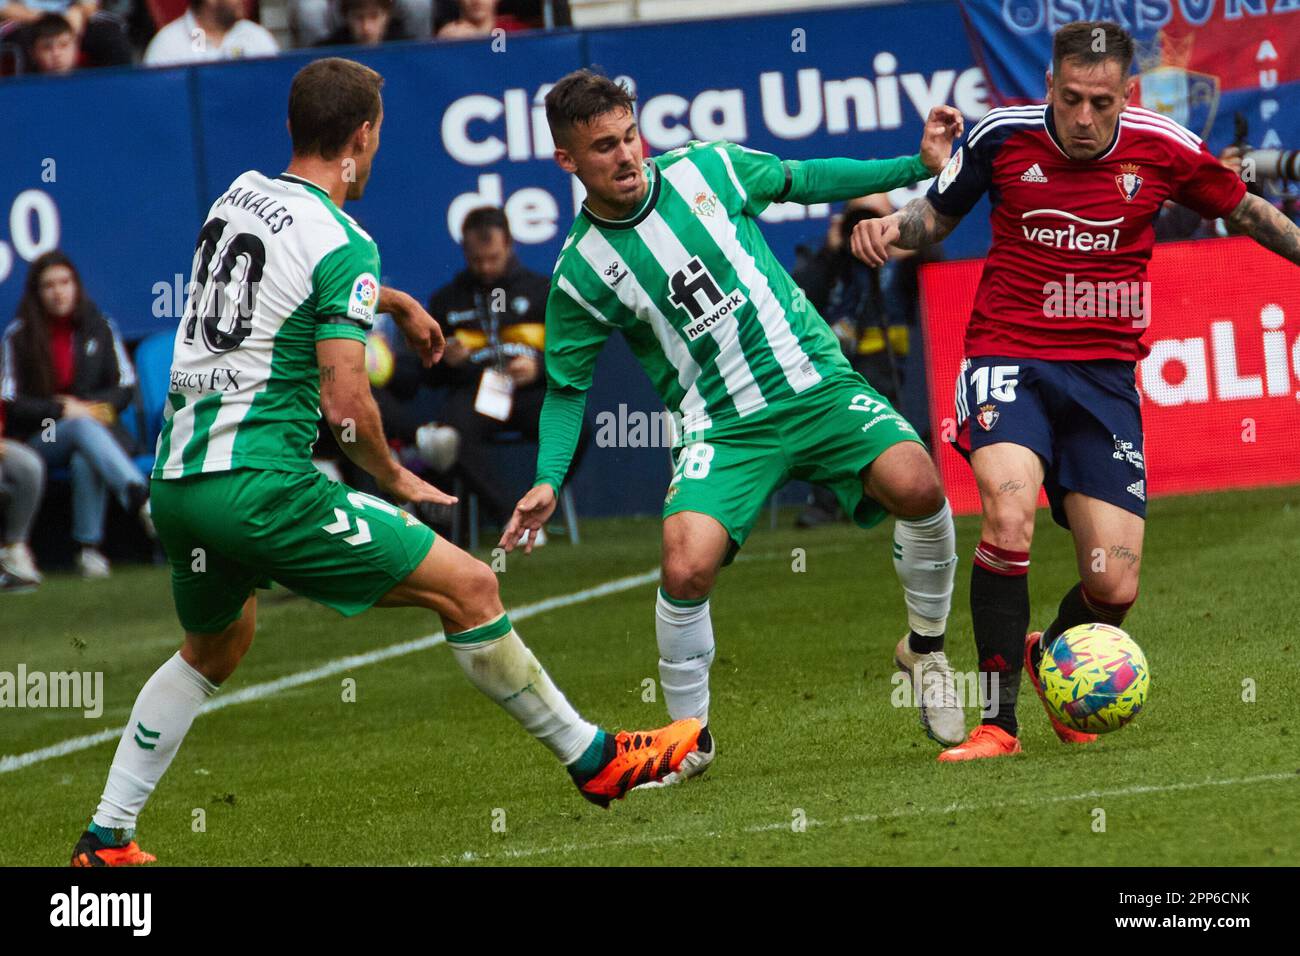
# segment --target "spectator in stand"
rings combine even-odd
[[[530,29],[529,25],[511,15],[498,15],[498,0],[459,0],[459,16],[440,27],[436,35],[438,39],[455,39],[488,36],[497,29],[513,32]]]
[[[333,39],[347,26],[347,13],[341,0],[289,0],[290,20],[296,44],[300,47],[327,45],[327,40],[331,43],[350,43],[362,41]],[[389,5],[394,23],[398,24],[402,32],[402,36],[386,36],[385,40],[398,39],[429,39],[432,35],[433,0],[392,0]]]
[[[276,55],[280,50],[269,30],[246,18],[246,0],[189,0],[189,9],[180,17],[160,29],[149,44],[142,60],[146,66],[164,66]]]
[[[32,590],[43,580],[28,545],[30,531],[44,492],[45,470],[43,459],[25,444],[4,437],[4,404],[0,401],[0,521],[4,522],[0,530],[0,592]]]
[[[110,566],[100,549],[109,490],[129,514],[136,514],[152,536],[148,511],[149,484],[128,453],[132,440],[117,418],[134,396],[135,373],[116,328],[87,297],[72,261],[62,253],[54,250],[37,258],[30,266],[16,317],[5,330],[0,350],[0,398],[5,404],[6,426],[15,438],[26,441],[42,458],[47,468],[69,467],[73,494],[73,538],[80,547],[76,563],[84,577],[107,578]]]
[[[27,33],[27,61],[29,72],[51,75],[71,73],[77,68],[81,55],[79,40],[75,30],[66,18],[57,13],[47,13],[34,22]]]
[[[553,0],[548,4],[547,0],[499,0],[496,12],[497,17],[508,18],[518,23],[520,29],[540,29],[548,26],[565,27],[573,25],[569,0]],[[461,15],[459,0],[434,0],[433,31],[436,35],[447,23],[460,19]],[[551,24],[547,23],[546,7],[550,6]]]
[[[0,20],[11,27],[5,38],[23,49],[28,57],[27,70],[38,71],[32,61],[39,25],[41,37],[48,38],[66,31],[49,17],[56,14],[72,32],[72,67],[63,67],[68,57],[66,40],[60,42],[61,54],[53,59],[63,68],[50,70],[40,68],[39,72],[68,72],[77,66],[111,66],[133,63],[133,53],[126,33],[125,22],[118,16],[101,10],[95,0],[80,2],[67,0],[0,0]]]
[[[326,38],[319,42],[316,46],[328,46],[354,44],[361,45],[376,45],[381,43],[411,39],[402,21],[395,13],[393,0],[342,0],[341,7],[344,23]]]
[[[482,503],[485,517],[503,526],[513,510],[512,493],[494,469],[490,448],[491,438],[502,432],[518,432],[535,443],[546,383],[543,361],[546,304],[551,280],[526,268],[515,257],[507,216],[497,207],[483,207],[470,211],[462,225],[462,243],[467,267],[431,296],[427,310],[441,324],[447,343],[442,362],[426,372],[430,385],[450,385],[441,423],[430,423],[416,431],[417,446],[426,463],[442,473],[456,465]],[[575,459],[575,469],[588,442],[590,430],[584,427]],[[414,357],[407,351],[402,360],[409,365]]]

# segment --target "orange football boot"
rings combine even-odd
[[[147,864],[157,862],[156,857],[140,849],[137,843],[132,839],[122,846],[113,846],[104,843],[87,829],[78,841],[72,855],[70,865],[74,867],[121,866],[129,866]]]
[[[575,782],[584,798],[602,807],[608,807],[612,800],[622,799],[629,790],[641,785],[662,780],[666,776],[678,770],[684,758],[697,749],[702,725],[698,719],[688,718],[653,731],[625,731],[612,735],[612,752],[604,765],[590,778]]]
[[[938,755],[937,760],[941,762],[953,762],[976,759],[1007,756],[1021,753],[1021,747],[1018,738],[1009,734],[1001,728],[990,724],[980,724],[974,728],[963,743],[944,750]]]
[[[1050,720],[1053,730],[1061,741],[1067,743],[1089,743],[1095,741],[1098,735],[1075,730],[1062,723],[1049,706],[1044,693],[1038,668],[1034,666],[1032,650],[1040,640],[1042,632],[1032,632],[1026,636],[1024,667]]]

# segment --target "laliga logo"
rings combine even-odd
[[[374,281],[368,276],[363,276],[357,283],[355,290],[356,297],[360,303],[367,307],[373,307],[377,301],[378,297],[378,290]]]
[[[1260,311],[1264,364],[1264,374],[1241,375],[1239,368],[1233,321],[1211,322],[1209,360],[1213,362],[1216,400],[1224,401],[1286,396],[1292,389],[1291,370],[1300,385],[1300,334],[1290,345],[1289,364],[1284,310],[1276,304],[1267,304]],[[1166,407],[1210,401],[1206,339],[1197,337],[1184,339],[1165,339],[1154,342],[1149,356],[1140,363],[1143,392],[1156,404]],[[1176,379],[1165,371],[1171,366],[1182,369],[1182,375]]]

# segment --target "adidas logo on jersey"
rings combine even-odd
[[[1022,175],[1021,180],[1025,182],[1034,183],[1047,183],[1048,180],[1037,163],[1033,163]]]
[[[1140,500],[1145,501],[1145,480],[1141,479],[1127,486],[1126,490]]]

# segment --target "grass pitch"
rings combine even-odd
[[[807,532],[759,528],[736,564],[723,573],[712,603],[719,653],[714,665],[712,719],[720,754],[707,776],[684,787],[637,793],[605,812],[582,801],[555,760],[469,685],[442,645],[364,665],[335,664],[325,675],[200,715],[141,820],[140,843],[170,865],[1070,864],[1211,865],[1300,863],[1300,738],[1296,568],[1300,562],[1300,487],[1158,500],[1151,503],[1140,601],[1126,624],[1151,661],[1152,696],[1136,723],[1083,749],[1058,744],[1026,680],[1020,703],[1023,757],[941,766],[913,711],[891,706],[892,649],[906,624],[891,561],[889,524],[865,534],[843,525]],[[0,753],[17,756],[122,725],[143,682],[179,641],[165,569],[123,567],[102,583],[53,574],[36,594],[0,598],[0,671],[103,671],[105,708],[98,720],[70,710],[0,709]],[[518,629],[583,714],[612,728],[655,727],[666,720],[662,700],[645,701],[657,677],[652,582],[532,612]],[[260,593],[258,637],[241,667],[218,697],[436,632],[437,618],[418,610],[376,610],[350,620],[278,589]],[[115,741],[0,772],[0,865],[62,865],[97,801]],[[515,609],[653,569],[659,557],[658,520],[585,521],[581,548],[558,541],[529,557],[512,556],[501,580],[507,607]],[[1069,538],[1041,511],[1030,580],[1034,628],[1045,626],[1075,575]],[[960,566],[947,648],[955,668],[976,669],[968,608],[969,561],[979,524],[958,519]],[[805,550],[806,570],[795,572],[797,547]],[[347,679],[355,681],[355,701],[344,700]]]

